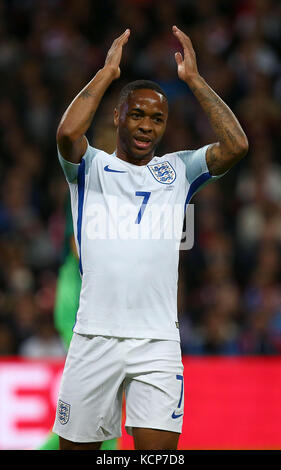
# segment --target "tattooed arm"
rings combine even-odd
[[[120,70],[119,66],[121,59],[123,46],[127,43],[130,33],[128,29],[114,41],[107,55],[104,66],[86,86],[74,99],[65,112],[58,127],[57,134],[57,142],[60,153],[65,159],[73,163],[79,163],[87,148],[87,142],[85,134],[90,126],[97,109],[105,92],[114,79],[118,79],[120,75]]]
[[[247,138],[234,114],[218,95],[212,90],[198,72],[195,53],[190,40],[181,30],[174,26],[173,32],[180,42],[183,48],[184,58],[180,52],[175,53],[175,57],[178,67],[178,74],[180,79],[186,82],[204,110],[207,115],[218,140],[219,141],[209,146],[207,151],[206,158],[209,171],[212,175],[219,175],[226,171],[239,161],[248,152],[248,142]]]

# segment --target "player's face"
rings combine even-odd
[[[161,94],[153,90],[147,89],[142,89],[131,92],[127,100],[120,106],[119,110],[115,110],[115,122],[118,132],[118,146],[121,152],[129,158],[137,160],[148,160],[152,158],[156,147],[160,141],[165,131],[168,114],[168,106],[166,98]]]

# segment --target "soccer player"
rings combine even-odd
[[[217,179],[244,156],[248,149],[247,139],[234,114],[198,73],[195,53],[190,38],[174,25],[172,31],[184,50],[175,54],[178,75],[189,87],[207,115],[216,135],[216,142],[194,151],[183,151],[167,154],[161,157],[155,156],[155,150],[165,131],[168,117],[168,102],[164,92],[155,82],[145,81],[133,82],[124,87],[114,114],[114,121],[117,131],[116,151],[110,155],[89,145],[85,136],[101,100],[112,81],[119,78],[122,50],[131,35],[128,29],[114,41],[108,52],[104,66],[72,102],[62,117],[57,133],[59,159],[70,187],[74,226],[82,283],[78,313],[61,383],[54,430],[60,437],[60,450],[81,450],[100,449],[102,441],[121,436],[121,410],[123,390],[126,398],[126,428],[133,437],[136,449],[164,450],[177,448],[183,417],[183,373],[177,316],[177,291],[179,244],[177,236],[168,237],[165,231],[170,223],[182,228],[186,206],[193,195],[206,184]],[[179,217],[160,218],[171,213],[170,207],[180,207]]]

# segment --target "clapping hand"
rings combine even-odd
[[[121,73],[120,68],[120,64],[122,56],[123,47],[128,41],[129,35],[130,37],[130,30],[126,29],[124,33],[122,35],[115,39],[107,54],[105,62],[105,66],[106,68],[110,68],[113,74],[113,79],[117,79],[119,78]]]
[[[184,33],[176,26],[173,26],[172,30],[174,35],[179,41],[183,49],[183,56],[181,52],[175,52],[175,59],[177,64],[178,70],[178,74],[179,78],[187,83],[194,77],[199,75],[198,73],[196,57],[190,38]]]

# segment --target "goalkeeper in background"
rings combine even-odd
[[[68,350],[73,333],[72,329],[75,322],[75,319],[78,308],[81,285],[81,279],[79,271],[79,265],[74,238],[73,233],[73,226],[70,202],[70,198],[68,194],[66,205],[66,220],[65,233],[64,248],[62,256],[62,264],[59,270],[57,282],[56,298],[54,312],[54,316],[55,326],[67,350]],[[59,450],[59,436],[51,432],[46,440],[38,450]],[[117,439],[112,439],[103,443],[102,450],[112,450],[117,449]]]

